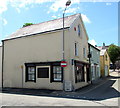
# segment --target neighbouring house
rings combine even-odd
[[[94,46],[89,43],[88,42],[89,49],[90,59],[89,60],[91,61],[89,61],[91,65],[90,70],[91,70],[90,75],[91,73],[90,77],[91,75],[91,81],[93,82],[100,78],[100,74],[101,76],[100,71],[100,50]]]
[[[101,77],[105,77],[109,75],[110,59],[109,56],[107,52],[107,49],[101,49],[100,52],[100,65]]]
[[[2,46],[0,46],[0,89],[2,86]]]
[[[108,50],[109,46],[110,45],[105,45],[105,43],[103,43],[103,46],[95,46],[100,50],[104,49]]]
[[[3,63],[3,87],[27,88],[44,89],[48,89],[61,90],[70,91],[78,89],[89,84],[90,83],[89,68],[89,61],[87,57],[88,53],[88,36],[80,14],[76,14],[69,16],[65,17],[65,40],[64,38],[65,46],[65,59],[67,63],[67,67],[64,68],[64,72],[63,73],[63,68],[61,66],[62,54],[63,42],[62,38],[63,34],[63,19],[61,18],[29,26],[21,28],[14,33],[9,37],[8,38],[3,40],[2,42],[3,46],[3,56],[4,54]]]
[[[103,43],[103,46],[97,46],[98,49],[103,50],[101,49],[106,49],[107,52],[110,45],[105,45],[105,43]],[[120,67],[120,60],[119,57],[115,64],[115,68],[119,69]],[[113,69],[113,65],[111,61],[110,62],[110,69]]]

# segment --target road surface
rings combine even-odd
[[[9,91],[3,91],[3,93],[0,93],[0,101],[2,106],[104,106],[109,108],[112,106],[118,106],[118,98],[120,98],[120,88],[118,88],[118,86],[120,82],[120,72],[119,71],[115,72],[111,72],[110,74],[110,77],[104,79],[98,83],[92,85],[79,90],[75,92],[71,92],[53,91],[44,93],[44,91],[40,92],[35,90],[29,91],[31,90],[22,91],[21,94],[19,89],[17,93],[15,90]],[[120,103],[120,100],[119,101]]]

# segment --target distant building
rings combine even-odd
[[[101,73],[100,72],[100,50],[92,45],[88,43],[89,47],[90,60],[91,68],[90,67],[91,71],[91,80],[94,81],[95,81],[100,78]]]
[[[109,71],[110,63],[110,59],[106,49],[102,49],[101,51],[100,49],[100,65],[101,77],[105,77],[109,75]]]
[[[109,45],[106,46],[104,42],[103,45],[104,46],[96,46],[99,50],[106,49],[108,50],[109,46]]]

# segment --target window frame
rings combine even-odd
[[[77,65],[75,66],[75,83],[85,82],[85,75],[84,75],[84,69],[83,69],[84,68],[84,65],[83,66],[78,66]],[[81,78],[78,78],[81,77]],[[77,69],[78,68],[78,70]],[[79,70],[79,71],[78,71]]]
[[[51,83],[54,82],[63,82],[63,67],[62,67],[59,65],[51,65]],[[52,68],[56,66],[57,68],[58,66],[61,67],[61,80],[54,80],[54,71],[53,73],[54,69]]]
[[[49,74],[50,74],[50,66],[37,66],[37,79],[45,79],[46,77],[47,79],[50,78],[50,75]],[[39,73],[39,71],[38,71],[39,69],[43,69],[43,68],[45,69],[45,68],[48,68],[48,72],[47,72],[46,76],[43,75],[43,76],[39,76],[41,73]],[[44,76],[44,77],[43,76]]]
[[[86,48],[83,48],[83,57],[86,58]]]
[[[24,81],[29,82],[36,82],[36,66],[27,66],[25,67],[26,69],[26,80]],[[28,68],[32,68],[30,67],[34,67],[34,80],[30,80],[29,77],[29,75]]]
[[[75,56],[78,56],[78,43],[76,41],[74,45],[75,51],[74,49],[75,53],[74,51]]]
[[[53,66],[53,81],[55,81],[55,82],[61,82],[62,81],[62,67],[61,66]],[[61,75],[61,79],[60,80],[59,79],[55,79],[54,75],[58,76],[57,75]],[[57,71],[57,68],[61,68],[61,69],[58,70],[61,71],[60,73]],[[55,72],[54,72],[54,69],[55,69]],[[56,69],[55,68],[56,68]]]
[[[80,23],[77,28],[78,28],[78,36],[80,36],[81,32],[81,30]]]

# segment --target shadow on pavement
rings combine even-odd
[[[95,85],[93,84],[87,87],[82,88],[74,92],[67,92],[61,91],[49,90],[33,89],[25,89],[9,88],[5,88],[1,91],[4,93],[14,94],[25,95],[40,96],[52,97],[63,98],[76,99],[89,100],[98,101],[114,98],[119,98],[120,96],[120,92],[116,90],[116,89],[112,87],[113,85],[119,77],[108,76],[110,77],[106,80],[102,81],[102,83],[96,84]],[[114,80],[111,80],[112,79]]]
[[[120,76],[109,76],[109,78],[115,79],[119,79],[120,77]]]

